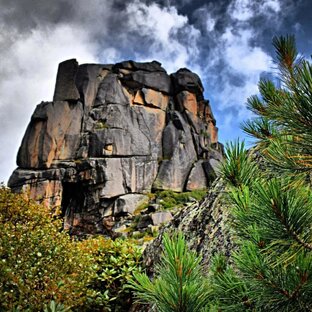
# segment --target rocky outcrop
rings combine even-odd
[[[8,184],[15,191],[27,191],[29,196],[52,207],[61,205],[66,227],[73,233],[103,233],[110,234],[121,227],[118,218],[133,215],[137,206],[142,204],[148,193],[160,190],[173,190],[177,192],[209,187],[215,178],[219,162],[222,158],[222,146],[218,143],[216,123],[208,101],[204,99],[203,93],[204,89],[199,77],[187,69],[181,69],[174,74],[168,75],[159,62],[141,63],[126,61],[112,65],[92,64],[79,65],[75,59],[63,62],[59,65],[53,102],[41,102],[34,111],[20,147],[17,158],[18,167],[13,173]],[[160,224],[165,220],[170,220],[172,216],[154,210],[155,215],[148,218],[152,224]]]
[[[225,184],[222,178],[217,178],[210,187],[206,197],[200,202],[188,203],[188,205],[177,212],[174,217],[161,228],[156,238],[149,244],[146,247],[143,254],[143,264],[148,275],[152,278],[155,274],[155,269],[159,263],[163,250],[163,235],[166,233],[171,234],[177,232],[182,232],[190,249],[198,254],[202,259],[201,263],[204,273],[208,275],[210,270],[212,259],[215,255],[223,255],[229,262],[231,254],[237,249],[237,244],[233,230],[230,225],[232,221],[225,194]],[[128,312],[145,312],[154,311],[154,307],[147,305],[142,305],[137,303],[132,305]]]
[[[153,274],[155,266],[158,262],[162,253],[162,242],[164,233],[172,233],[179,231],[183,233],[190,249],[196,251],[202,258],[202,264],[206,269],[209,268],[210,262],[212,257],[217,254],[223,254],[228,258],[235,247],[234,235],[231,231],[229,213],[224,195],[225,189],[224,183],[222,179],[218,178],[211,186],[207,196],[200,202],[190,203],[176,214],[172,220],[163,227],[162,227],[158,236],[152,243],[148,245],[144,252],[144,263],[150,274]]]

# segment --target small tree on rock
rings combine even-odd
[[[207,277],[203,273],[200,264],[201,258],[197,256],[196,252],[189,250],[183,235],[179,233],[170,238],[166,233],[163,238],[164,252],[160,261],[155,270],[155,278],[152,282],[147,275],[140,273],[134,274],[135,279],[131,281],[129,287],[133,289],[139,302],[146,304],[152,304],[158,312],[199,312],[204,310],[208,305],[211,298],[211,289],[208,283]]]

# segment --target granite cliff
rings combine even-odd
[[[169,76],[159,62],[142,63],[127,61],[112,65],[94,64],[79,65],[73,58],[59,64],[53,101],[40,103],[34,111],[17,155],[17,168],[10,177],[8,184],[15,191],[25,191],[30,197],[43,202],[51,208],[61,206],[65,228],[70,229],[73,234],[87,233],[96,233],[111,234],[120,229],[122,221],[132,217],[137,207],[148,200],[148,194],[160,190],[172,190],[176,192],[190,191],[209,187],[215,178],[218,165],[222,157],[222,146],[218,142],[216,123],[208,101],[204,99],[202,82],[196,74],[184,68]],[[156,204],[150,216],[151,224],[157,225],[172,216],[158,214]],[[125,221],[122,228],[126,228]]]

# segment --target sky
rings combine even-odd
[[[223,143],[244,136],[239,124],[253,116],[246,108],[247,97],[258,93],[257,84],[260,78],[274,71],[274,52],[271,44],[273,36],[291,34],[296,36],[298,50],[306,57],[310,57],[312,50],[312,0],[161,0],[157,1],[137,0],[0,0],[0,181],[6,182],[16,166],[16,155],[24,133],[35,106],[41,102],[52,100],[58,63],[67,59],[76,58],[79,63],[112,63],[132,59],[140,62],[158,60],[170,74],[185,66],[195,72],[201,77],[205,90],[205,97],[209,99],[219,128],[219,141]]]

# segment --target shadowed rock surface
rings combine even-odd
[[[131,217],[137,207],[147,198],[146,194],[159,190],[188,191],[209,187],[215,179],[219,162],[222,158],[222,146],[218,142],[216,123],[208,101],[204,99],[202,84],[199,77],[187,69],[181,69],[174,74],[168,75],[159,62],[141,63],[127,61],[115,64],[86,64],[80,65],[73,59],[64,62],[59,65],[53,102],[43,102],[36,107],[25,134],[17,156],[17,168],[12,174],[8,184],[15,191],[25,191],[33,198],[51,207],[61,206],[65,221],[64,226],[74,234],[90,234],[99,233],[112,235],[122,229],[120,218]],[[145,219],[155,225],[171,219],[171,216],[155,211]]]

